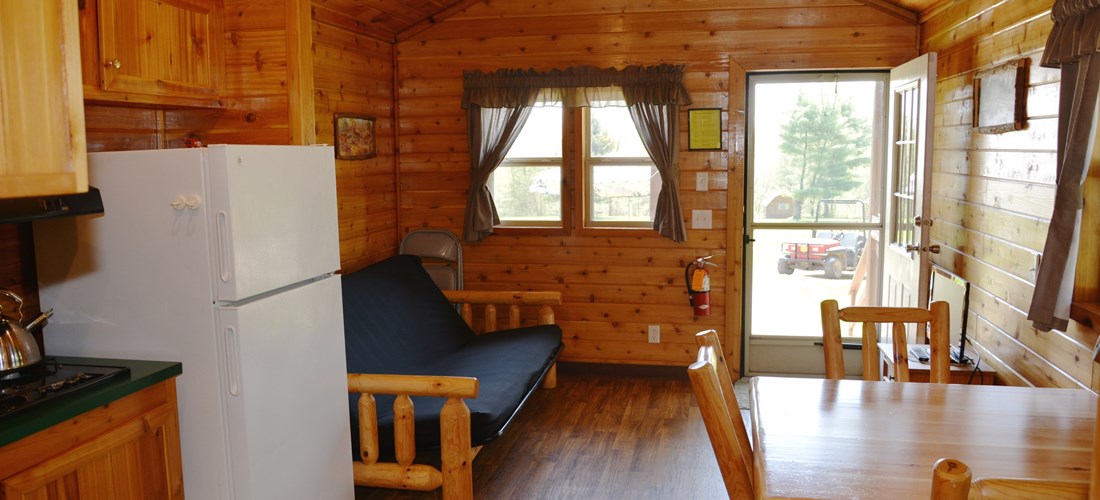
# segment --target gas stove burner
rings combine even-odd
[[[52,358],[47,358],[33,366],[22,369],[11,378],[7,376],[0,377],[0,418],[89,387],[129,372],[127,367],[86,365],[71,365],[60,363]]]

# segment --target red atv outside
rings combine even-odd
[[[780,274],[791,275],[796,269],[807,271],[823,270],[826,278],[839,279],[843,277],[843,272],[854,269],[862,253],[866,240],[865,231],[851,230],[841,230],[821,231],[815,230],[812,237],[805,240],[781,243],[782,257],[778,260],[777,269]],[[822,200],[818,202],[814,223],[824,222],[866,222],[866,211],[864,202],[857,200]],[[828,218],[829,214],[840,212],[837,208],[846,205],[858,207],[861,218],[844,221]]]

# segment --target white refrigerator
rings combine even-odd
[[[102,193],[105,214],[35,222],[33,229],[42,308],[56,311],[44,332],[46,354],[182,361],[183,373],[177,380],[185,495],[191,499],[352,499],[353,491],[341,296],[338,229],[333,150],[324,146],[252,146],[220,145],[207,148],[97,153],[89,154],[89,179]]]

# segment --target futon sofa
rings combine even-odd
[[[562,348],[562,330],[554,323],[552,305],[561,305],[559,292],[518,292],[440,291],[423,268],[418,257],[401,254],[342,277],[346,357],[356,485],[431,491],[442,486],[444,498],[472,498],[471,464],[480,446],[501,435],[534,390],[540,386],[551,388],[556,382],[555,361]],[[439,450],[439,468],[416,459],[416,451]],[[507,310],[506,329],[497,329],[498,306]],[[538,320],[522,321],[521,312],[537,310]],[[475,317],[484,326],[482,334],[474,331]]]

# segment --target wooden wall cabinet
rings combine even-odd
[[[172,499],[183,499],[183,491],[178,419],[174,379],[169,379],[21,440],[0,449],[0,496],[6,500],[50,498]]]
[[[123,102],[163,106],[221,107],[224,94],[223,4],[221,0],[84,0],[81,12],[83,78],[85,98],[92,101]]]
[[[83,100],[81,95],[80,56],[76,2],[66,0],[36,0],[32,2],[0,1],[0,46],[4,49],[0,62],[0,198],[76,193],[87,191],[87,166]]]

